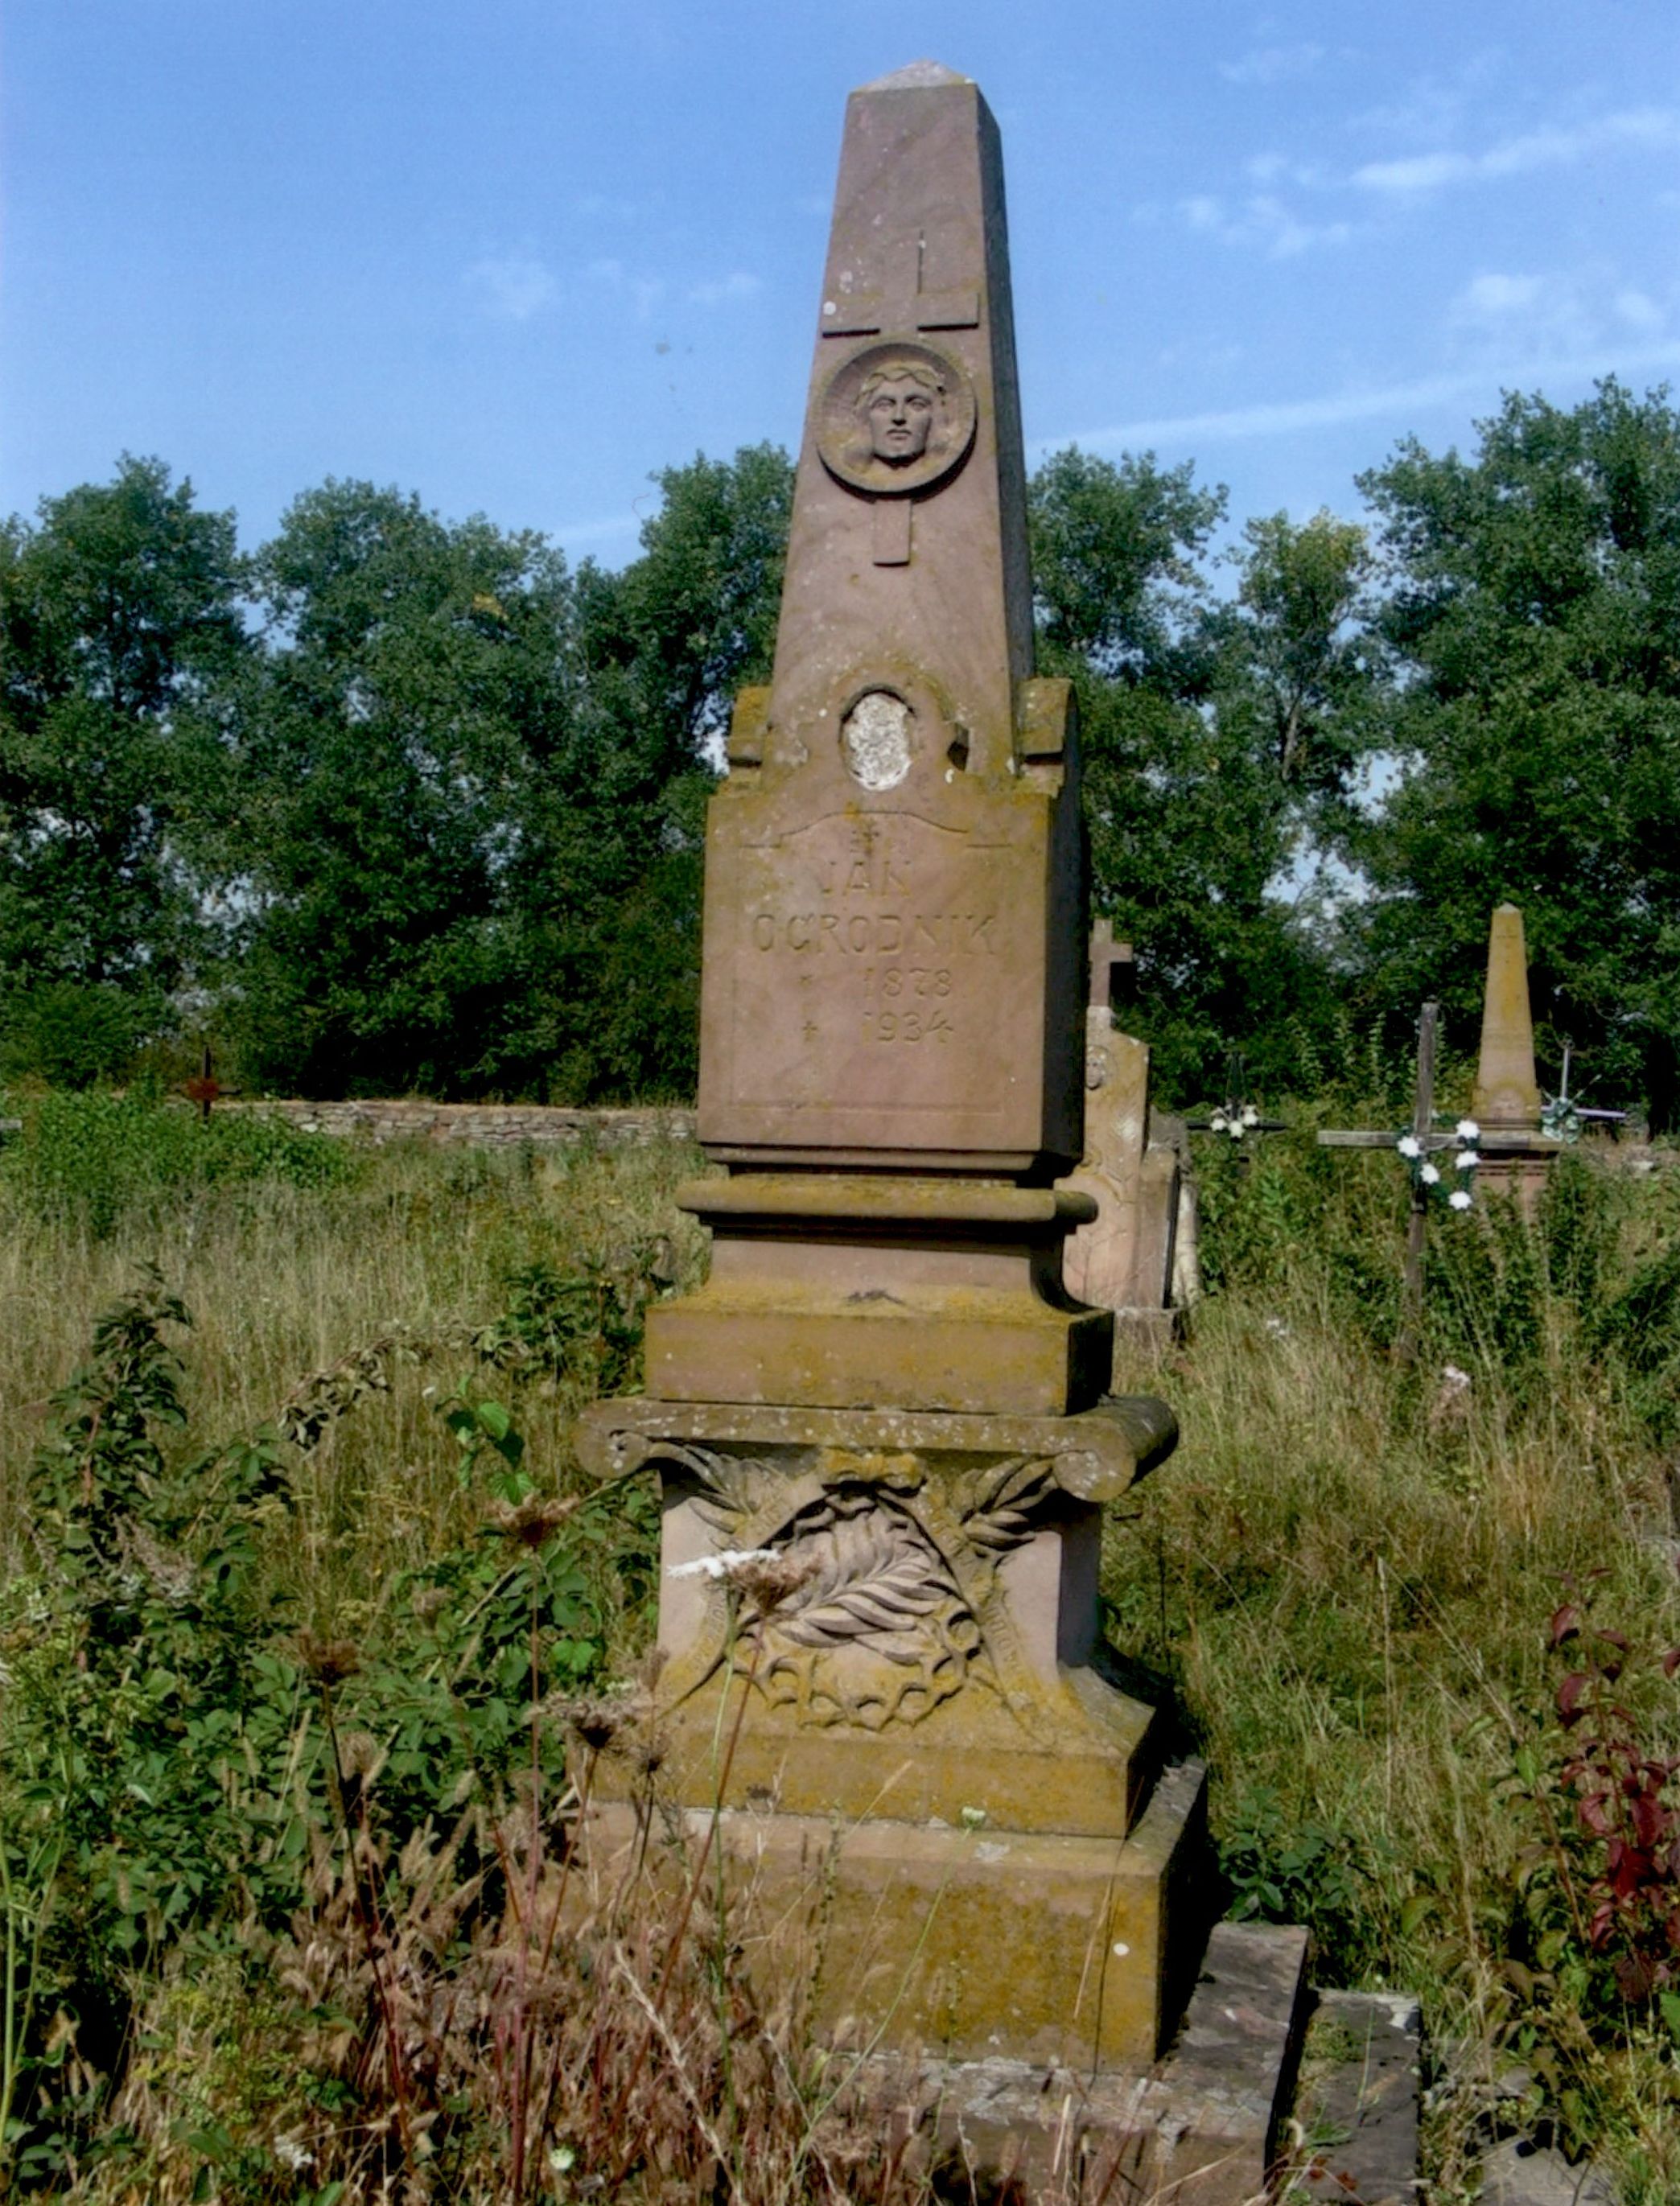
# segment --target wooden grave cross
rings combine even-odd
[[[1248,1100],[1246,1069],[1241,1056],[1234,1053],[1228,1063],[1226,1083],[1227,1094],[1224,1102],[1206,1118],[1186,1120],[1186,1129],[1190,1133],[1212,1133],[1235,1142],[1244,1142],[1249,1136],[1288,1130],[1287,1122],[1266,1118]]]
[[[208,1124],[215,1102],[228,1092],[216,1078],[212,1054],[209,1043],[203,1046],[200,1074],[184,1083],[182,1092],[198,1108],[201,1121]]]
[[[1445,1149],[1474,1156],[1480,1135],[1467,1120],[1451,1134],[1434,1129],[1434,1081],[1440,1006],[1433,1001],[1423,1005],[1419,1022],[1414,1106],[1410,1127],[1401,1133],[1373,1130],[1320,1130],[1316,1137],[1320,1147],[1349,1149],[1391,1149],[1404,1157],[1411,1169],[1411,1192],[1403,1279],[1402,1321],[1391,1352],[1395,1362],[1410,1362],[1415,1356],[1421,1327],[1424,1259],[1431,1187],[1441,1183],[1439,1172],[1430,1160]],[[1469,1190],[1462,1187],[1450,1198],[1457,1207],[1469,1207]]]

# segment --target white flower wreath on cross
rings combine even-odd
[[[1480,1161],[1480,1128],[1474,1118],[1460,1118],[1452,1135],[1420,1136],[1410,1131],[1397,1136],[1394,1147],[1408,1166],[1414,1185],[1429,1192],[1440,1191],[1451,1208],[1462,1213],[1472,1207],[1474,1176]],[[1450,1167],[1456,1182],[1449,1187],[1436,1156],[1445,1159],[1447,1149],[1453,1149]]]

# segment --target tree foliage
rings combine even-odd
[[[0,1059],[30,1053],[62,1077],[86,1077],[119,1064],[189,972],[204,937],[203,869],[224,795],[224,711],[230,680],[249,653],[238,611],[234,516],[197,511],[189,481],[176,486],[162,462],[123,457],[113,481],[43,501],[33,526],[16,517],[0,528]]]
[[[1477,454],[1433,456],[1413,438],[1361,481],[1381,522],[1385,594],[1379,626],[1403,673],[1388,698],[1389,740],[1404,771],[1352,849],[1377,891],[1357,919],[1355,956],[1367,988],[1379,1003],[1404,1004],[1436,993],[1470,1026],[1477,1003],[1489,909],[1507,898],[1522,907],[1543,1055],[1555,1064],[1566,1038],[1582,1049],[1598,1096],[1614,1102],[1645,1090],[1659,1117],[1672,1116],[1680,1013],[1680,421],[1663,390],[1639,400],[1612,379],[1572,410],[1516,394],[1482,426]]]
[[[767,444],[663,471],[637,557],[615,572],[477,517],[450,524],[398,490],[331,480],[297,499],[272,541],[241,560],[229,515],[204,513],[158,461],[134,461],[0,530],[0,1071],[33,1067],[74,1082],[129,1063],[137,1040],[207,1023],[247,1085],[593,1100],[681,1099],[694,1087],[704,816],[734,691],[769,674],[793,486],[787,455]],[[1466,456],[1407,441],[1361,480],[1373,525],[1330,514],[1251,517],[1221,550],[1225,493],[1146,454],[1111,462],[1070,448],[1047,458],[1028,488],[1040,664],[1078,685],[1093,903],[1137,949],[1135,1024],[1153,1042],[1161,1093],[1182,1102],[1218,1094],[1230,1051],[1271,1088],[1313,1084],[1355,1018],[1398,1035],[1432,995],[1473,1042],[1489,909],[1508,897],[1525,910],[1546,1072],[1571,1040],[1598,1098],[1675,1112],[1680,1033],[1680,421],[1663,390],[1637,399],[1612,380],[1574,409],[1510,396]]]

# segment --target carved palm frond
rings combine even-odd
[[[1058,1489],[1052,1458],[1016,1458],[979,1467],[965,1474],[954,1483],[953,1503],[969,1545],[986,1554],[997,1555],[1021,1543],[1031,1534],[1031,1516]]]
[[[819,1647],[914,1629],[919,1621],[962,1598],[938,1557],[903,1518],[879,1510],[870,1516],[844,1517],[796,1542],[793,1553],[816,1564],[814,1574],[788,1607],[777,1613],[772,1628],[779,1637],[805,1647]]]

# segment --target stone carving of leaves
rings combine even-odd
[[[800,1559],[815,1562],[815,1571],[789,1608],[777,1613],[774,1626],[777,1637],[811,1648],[879,1635],[914,1632],[919,1621],[959,1596],[935,1553],[892,1512],[878,1510],[866,1515],[847,1516],[797,1541],[792,1551]],[[893,1652],[891,1659],[909,1661],[919,1659],[916,1652]]]
[[[1054,1463],[1049,1458],[1019,1458],[983,1466],[968,1473],[957,1482],[953,1499],[968,1542],[982,1553],[994,1557],[1021,1543],[1030,1535],[1032,1514],[1057,1489]]]
[[[729,1539],[736,1526],[756,1511],[775,1473],[769,1466],[754,1459],[733,1457],[706,1448],[673,1446],[661,1451],[661,1459],[679,1464],[695,1478],[701,1489],[694,1504],[695,1513],[715,1532]]]

